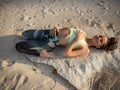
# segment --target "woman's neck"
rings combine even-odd
[[[89,47],[93,46],[93,43],[90,41],[93,39],[89,38],[86,38],[86,41]]]

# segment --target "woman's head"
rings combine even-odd
[[[111,51],[117,48],[118,44],[118,38],[114,37],[109,38],[105,35],[96,35],[91,39],[92,41],[93,46],[95,46],[97,48],[101,49],[105,49],[107,51]]]
[[[117,48],[118,47],[118,43],[119,39],[116,37],[110,37],[112,38],[108,38],[107,44],[105,46],[101,46],[101,49],[105,49],[107,51],[111,51]]]

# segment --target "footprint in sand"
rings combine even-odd
[[[44,81],[44,85],[47,85],[48,88],[51,89],[55,87],[55,81],[51,79],[48,79]]]
[[[56,85],[55,81],[51,79],[48,79],[43,82],[45,83],[41,83],[32,88],[31,90],[41,90],[39,89],[43,90],[45,89],[46,90],[52,90],[55,86]]]
[[[28,78],[28,77],[25,76],[20,74],[17,74],[15,75],[11,78],[7,79],[9,78],[5,77],[2,84],[3,87],[1,88],[4,90],[17,90],[21,87],[27,82]]]
[[[11,66],[16,62],[14,61],[10,61],[2,60],[4,61],[0,61],[0,69],[5,69],[3,68]]]

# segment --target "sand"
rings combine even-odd
[[[19,36],[20,34],[19,33],[29,29],[41,29],[52,28],[58,24],[62,26],[63,27],[72,27],[81,28],[86,32],[88,36],[92,36],[99,33],[102,34],[106,34],[106,32],[108,36],[115,36],[120,37],[120,9],[119,4],[120,6],[120,0],[0,0],[0,90],[76,90],[76,88],[69,83],[58,74],[57,75],[52,73],[54,69],[52,66],[49,66],[44,64],[40,64],[34,63],[28,60],[24,55],[20,53],[15,50],[15,44],[18,42],[24,40]]]

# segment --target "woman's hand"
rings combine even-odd
[[[76,40],[85,39],[86,37],[86,33],[84,32],[85,31],[79,30],[78,29],[77,34]]]
[[[59,33],[59,31],[61,28],[59,25],[55,27],[51,30],[50,34],[51,32],[51,36],[56,36],[57,33]]]
[[[56,58],[56,57],[55,53],[49,52],[47,52],[44,48],[40,53],[40,57],[47,58]]]

